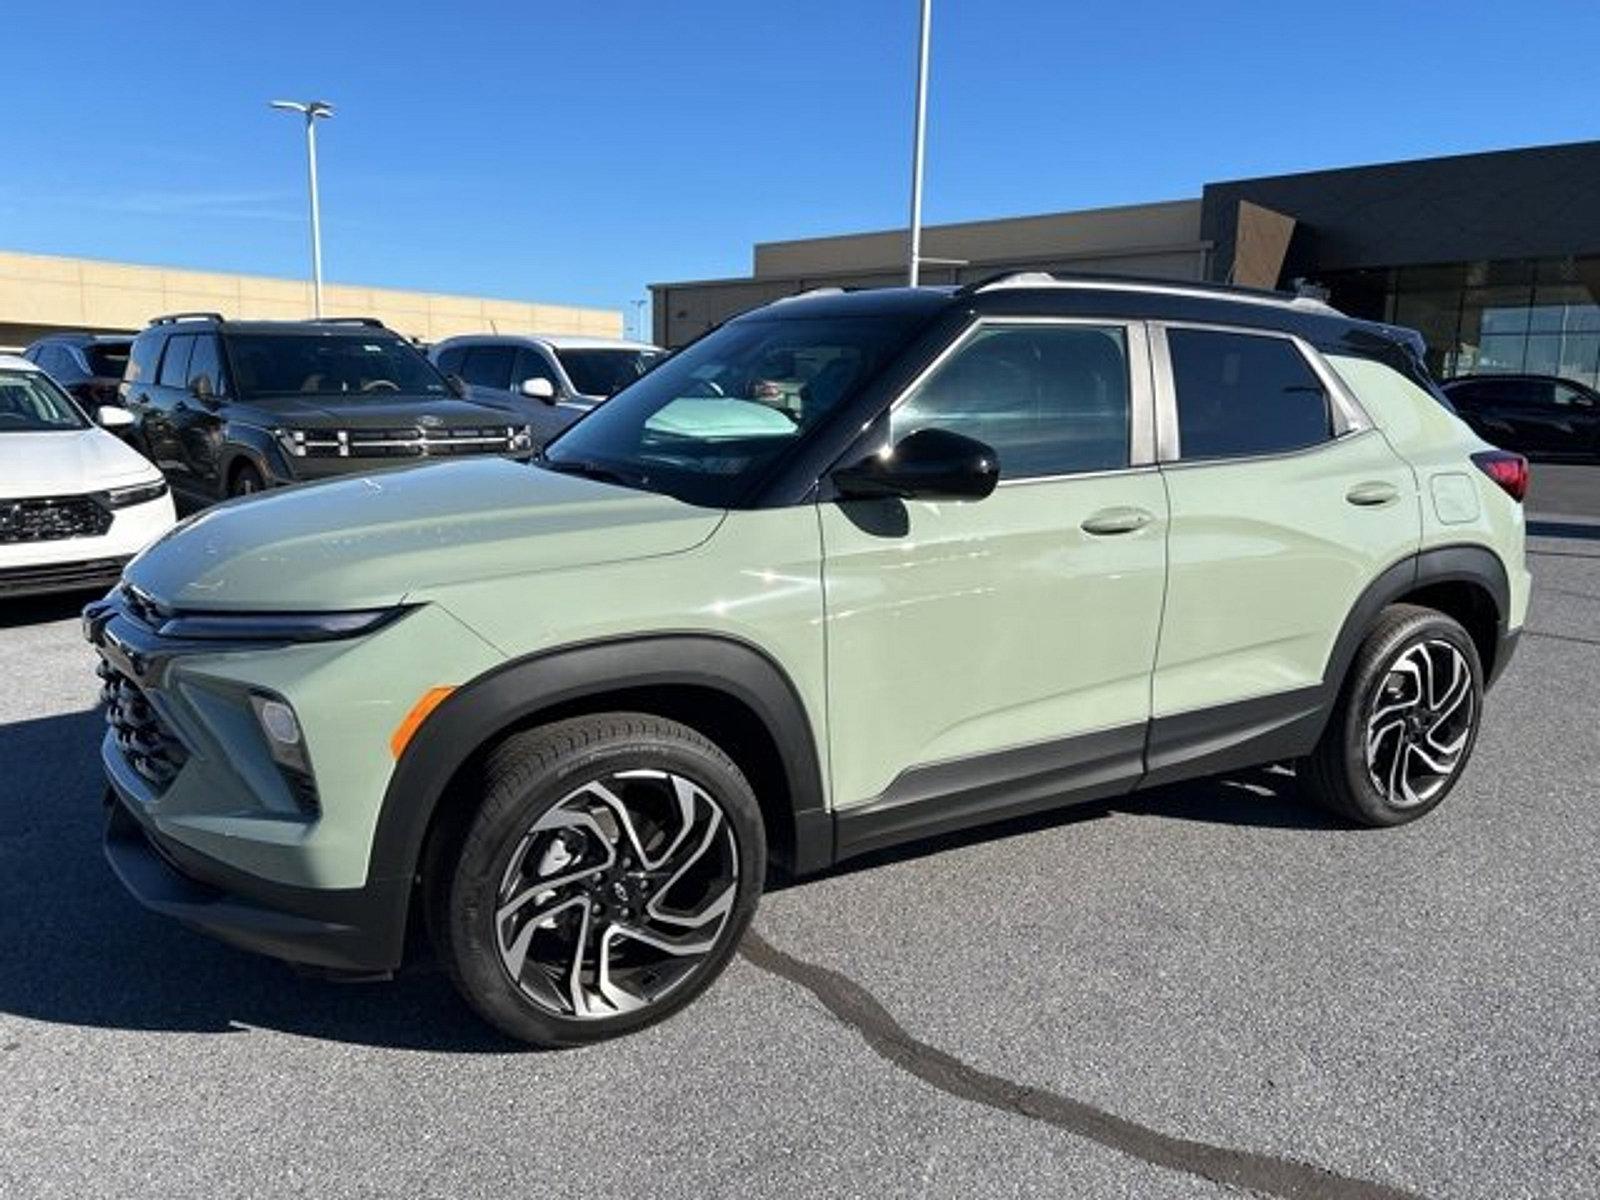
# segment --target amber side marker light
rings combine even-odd
[[[442,686],[430,689],[422,695],[391,735],[390,745],[393,756],[397,759],[401,756],[414,735],[431,713],[456,689],[452,686]]]

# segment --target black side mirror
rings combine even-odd
[[[910,434],[887,450],[835,471],[831,480],[844,498],[894,498],[934,500],[981,500],[992,493],[1000,477],[998,456],[990,446],[964,435],[929,427]]]
[[[200,375],[190,383],[189,390],[193,397],[203,404],[209,405],[216,402],[216,393],[208,376]]]
[[[464,399],[468,397],[468,387],[462,376],[450,372],[445,378],[447,385],[452,393],[458,398]]]

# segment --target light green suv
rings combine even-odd
[[[1293,763],[1305,793],[1358,824],[1397,825],[1437,806],[1461,776],[1477,736],[1486,688],[1509,658],[1528,603],[1521,505],[1526,463],[1480,442],[1437,396],[1409,332],[1349,319],[1314,301],[1236,290],[1025,276],[968,287],[804,295],[748,314],[688,347],[574,426],[532,464],[477,459],[283,490],[192,518],[129,565],[122,585],[84,614],[106,684],[109,861],[142,903],[234,943],[328,970],[380,976],[395,969],[419,926],[473,1007],[512,1037],[559,1046],[635,1030],[683,1006],[718,974],[751,918],[769,868],[803,874],[877,847],[994,819],[1256,764]]]

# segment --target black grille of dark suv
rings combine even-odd
[[[105,535],[113,521],[111,512],[88,496],[67,496],[6,500],[0,499],[0,543],[34,542]]]
[[[96,670],[103,683],[101,695],[107,722],[126,761],[143,777],[159,789],[165,789],[187,760],[188,753],[182,744],[170,731],[138,686],[102,659]]]
[[[426,428],[416,426],[375,429],[292,432],[290,436],[293,452],[299,457],[405,458],[484,454],[505,454],[527,449],[526,433],[517,426]]]

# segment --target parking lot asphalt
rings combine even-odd
[[[1385,832],[1344,829],[1295,799],[1292,778],[1271,771],[1207,781],[923,844],[769,894],[730,972],[683,1015],[638,1036],[579,1051],[535,1054],[499,1041],[465,1011],[438,972],[422,969],[389,984],[335,986],[219,945],[137,909],[100,859],[95,680],[72,598],[0,606],[0,1196],[291,1195],[1207,1197],[1211,1195],[1537,1197],[1600,1195],[1600,525],[1532,540],[1536,600],[1517,660],[1493,694],[1470,773],[1444,807],[1416,825]]]

